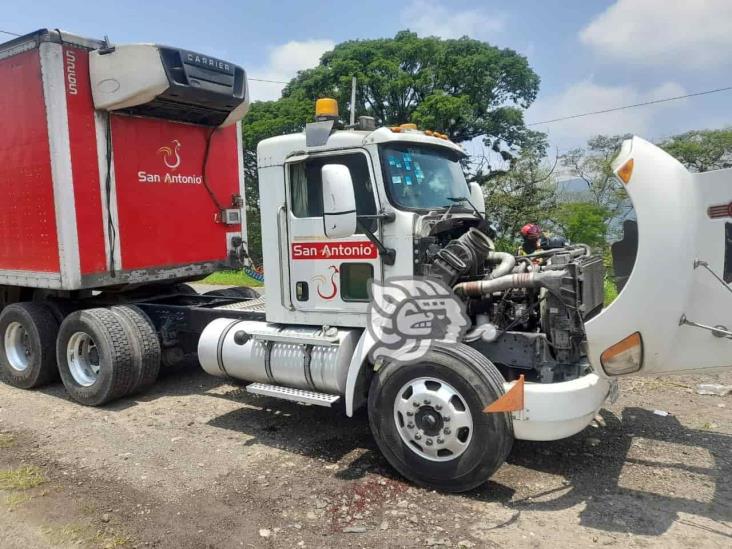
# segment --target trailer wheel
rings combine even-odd
[[[59,371],[63,382],[71,398],[84,405],[99,406],[128,394],[136,380],[136,373],[133,349],[128,333],[119,317],[107,309],[98,308],[73,312],[61,324],[57,341],[57,352]]]
[[[40,303],[16,303],[6,306],[0,315],[0,372],[4,380],[12,386],[25,389],[34,388],[48,383],[57,378],[55,343],[59,325],[51,311]]]
[[[136,306],[127,305],[111,307],[112,312],[121,320],[125,328],[132,347],[135,373],[135,380],[128,394],[132,394],[149,389],[157,380],[161,364],[161,346],[154,325],[146,314]]]
[[[239,286],[237,287],[227,288],[212,290],[205,293],[204,295],[219,297],[241,298],[246,299],[255,299],[260,297],[260,294],[252,288],[245,286]]]
[[[475,350],[463,344],[451,345],[433,345],[421,362],[410,364],[386,363],[372,379],[368,400],[369,423],[379,448],[391,465],[411,481],[423,486],[448,492],[465,492],[487,481],[506,459],[514,441],[511,415],[504,413],[483,414],[483,408],[504,394],[503,377],[489,360]]]

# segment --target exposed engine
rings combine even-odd
[[[495,251],[488,226],[481,220],[457,217],[439,220],[429,225],[429,235],[415,239],[415,274],[441,278],[464,302],[474,327],[465,335],[465,342],[476,348],[502,368],[508,380],[523,372],[527,378],[548,382],[574,378],[582,374],[581,370],[586,361],[584,322],[602,310],[604,271],[602,257],[592,255],[588,246],[580,244],[545,250],[526,256]]]

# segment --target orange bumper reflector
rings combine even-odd
[[[524,409],[524,389],[525,381],[524,376],[522,373],[518,380],[509,391],[497,400],[485,407],[483,411],[485,413],[518,411]]]
[[[627,161],[619,168],[617,172],[617,176],[622,180],[624,184],[628,184],[631,178],[633,171],[634,165],[634,161],[632,158]]]
[[[635,332],[619,342],[611,346],[602,352],[600,359],[602,367],[608,375],[620,375],[635,372],[641,369],[643,358],[643,347],[641,333]]]

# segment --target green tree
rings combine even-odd
[[[603,250],[607,248],[607,222],[609,218],[609,210],[590,202],[567,202],[558,205],[554,213],[553,224],[562,235],[574,243],[582,243],[587,244],[596,249]]]
[[[732,128],[712,130],[694,130],[674,136],[661,143],[661,147],[692,171],[701,172],[732,167]]]
[[[589,201],[599,208],[607,212],[607,221],[610,225],[608,233],[613,233],[614,229],[620,227],[620,222],[632,213],[632,204],[623,186],[617,180],[611,166],[624,140],[630,138],[630,135],[618,135],[610,136],[598,135],[588,140],[586,147],[570,150],[562,159],[562,164],[569,173],[584,183],[585,191],[578,194],[577,201]]]
[[[517,151],[528,133],[523,120],[523,112],[535,99],[539,86],[539,78],[530,67],[526,58],[509,49],[500,49],[483,42],[466,37],[446,41],[435,37],[421,38],[409,31],[400,31],[394,38],[346,41],[324,54],[318,67],[303,71],[287,85],[283,93],[285,97],[313,100],[327,95],[337,99],[342,112],[346,112],[350,101],[352,77],[357,77],[357,114],[374,116],[378,124],[389,125],[410,122],[448,134],[453,141],[460,142],[482,137],[488,146],[508,154]]]
[[[545,161],[546,143],[543,134],[537,134],[534,140],[527,144],[511,162],[507,170],[486,169],[487,162],[481,161],[471,179],[483,185],[486,201],[486,216],[495,226],[497,233],[497,247],[505,251],[515,251],[518,245],[520,228],[527,223],[537,223],[542,226],[548,225],[553,216],[558,198],[553,166],[547,165]]]

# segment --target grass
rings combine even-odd
[[[107,529],[95,530],[92,526],[78,523],[71,523],[60,526],[47,527],[42,530],[49,542],[53,545],[67,545],[74,544],[81,545],[83,544],[91,546],[107,548],[113,548],[129,546],[132,544],[132,538],[117,532],[113,529]]]
[[[211,274],[200,283],[207,284],[218,285],[241,286],[257,287],[262,286],[261,282],[252,278],[240,271],[222,271]]]
[[[0,434],[0,449],[13,447],[15,444],[15,439],[13,435],[7,434]]]
[[[607,277],[604,282],[604,304],[606,307],[616,299],[618,295],[618,292],[615,284],[613,280]]]
[[[14,510],[21,505],[31,500],[33,498],[29,495],[24,493],[12,493],[6,497],[5,502],[10,512]]]
[[[33,466],[24,466],[17,469],[0,471],[0,490],[24,490],[36,487],[46,482],[45,476],[40,468]]]

